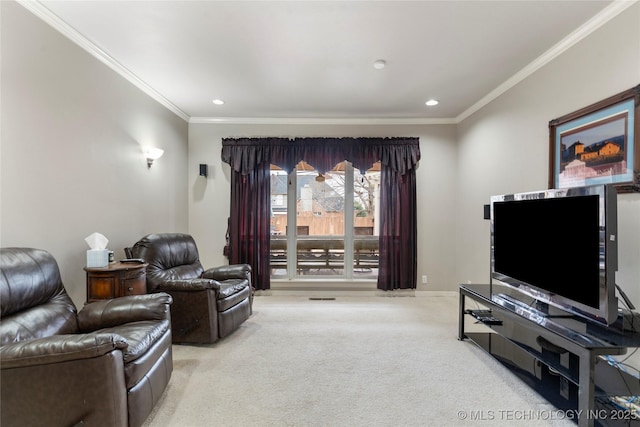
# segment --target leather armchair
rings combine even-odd
[[[148,293],[165,292],[172,296],[173,302],[171,309],[173,343],[212,343],[229,335],[250,317],[252,311],[253,289],[251,282],[251,267],[247,264],[240,264],[204,269],[200,261],[197,246],[191,235],[179,233],[148,234],[126,251],[131,257],[144,259],[148,264],[146,273]]]
[[[87,304],[79,313],[63,286],[58,266],[52,255],[43,250],[27,248],[1,248],[0,253],[0,371],[2,411],[0,420],[3,427],[20,426],[141,426],[163,393],[173,370],[171,346],[170,311],[171,297],[167,294],[131,296]]]

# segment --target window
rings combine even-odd
[[[350,279],[377,277],[379,252],[379,212],[380,164],[376,163],[374,167],[362,174],[348,162],[341,162],[325,174],[321,174],[311,165],[302,160],[290,175],[275,165],[271,166],[271,246],[270,254],[271,276],[275,278],[297,278],[326,276]]]
[[[270,165],[277,165],[288,171],[295,169],[300,158],[323,172],[334,169],[337,164],[347,159],[362,170],[380,160],[380,194],[376,209],[380,210],[379,221],[374,221],[373,240],[378,242],[377,288],[383,290],[406,289],[415,288],[417,280],[417,251],[416,168],[420,159],[419,137],[352,138],[275,138],[222,138],[222,159],[231,166],[231,206],[229,224],[228,256],[230,264],[245,263],[252,265],[252,276],[256,289],[270,289],[272,275],[270,257],[272,238],[279,231],[272,227],[271,184]],[[353,266],[355,245],[355,217],[345,214],[344,255],[344,268],[341,274],[346,277],[354,277]],[[285,241],[274,239],[274,246],[283,245],[285,277],[297,276],[297,233],[287,235],[285,230]],[[296,222],[296,198],[287,188],[285,220],[293,227]],[[355,203],[355,196],[345,193],[345,209],[353,214]],[[297,174],[289,176],[296,178],[293,194],[297,193]],[[345,180],[354,179],[347,171]],[[287,187],[291,185],[288,175],[285,179]],[[345,192],[354,187],[346,183]],[[354,203],[349,211],[348,203]]]

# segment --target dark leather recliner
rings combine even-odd
[[[125,251],[132,257],[144,259],[148,264],[146,272],[147,292],[167,292],[174,298],[171,308],[173,343],[212,343],[230,334],[249,318],[252,312],[253,290],[251,283],[251,267],[247,264],[232,265],[210,268],[205,271],[200,261],[197,247],[192,235],[177,233],[159,233],[146,236]]]
[[[0,253],[0,375],[2,411],[0,423],[3,427],[72,426],[123,426],[136,427],[142,425],[165,390],[173,370],[170,321],[171,297],[167,294],[130,296],[86,304],[79,313],[63,286],[57,263],[51,254],[43,250],[28,248],[1,248]]]

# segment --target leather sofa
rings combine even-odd
[[[0,423],[3,427],[74,426],[123,426],[136,427],[142,425],[165,390],[173,370],[171,342],[170,315],[171,296],[164,294],[130,296],[86,304],[79,312],[65,290],[56,260],[45,250],[27,248],[1,248],[0,253],[0,386],[2,407]]]
[[[247,264],[226,265],[205,270],[200,262],[198,250],[195,241],[191,235],[179,233],[158,233],[145,236],[125,251],[130,257],[143,259],[148,263],[146,274],[148,293],[165,292],[173,297],[171,312],[173,343],[212,343],[227,336],[239,328],[241,324],[249,318],[252,312],[253,292],[251,281],[251,267]]]

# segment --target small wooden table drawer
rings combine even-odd
[[[87,302],[92,302],[97,300],[117,298],[122,296],[146,294],[146,268],[148,264],[144,263],[125,263],[117,262],[101,268],[87,267],[84,268],[87,275]]]

